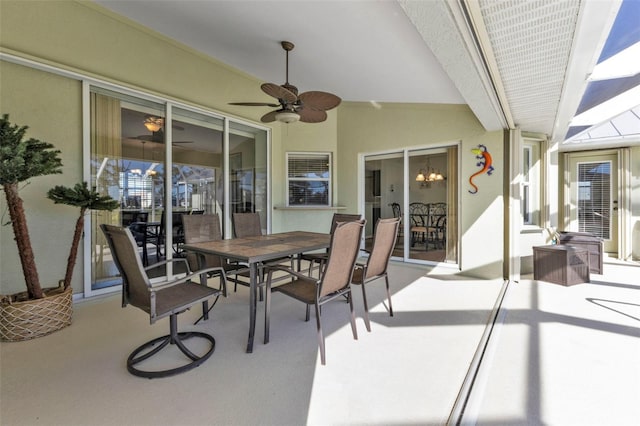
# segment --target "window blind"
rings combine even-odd
[[[611,162],[591,162],[578,164],[578,217],[579,231],[592,233],[604,239],[610,239],[611,183]]]
[[[309,156],[305,157],[295,156],[289,156],[288,163],[288,178],[299,178],[310,179],[314,178],[329,179],[329,164],[327,155],[323,155],[321,156]]]
[[[287,153],[287,178],[288,196],[287,205],[292,206],[313,205],[322,206],[326,206],[331,204],[330,196],[331,192],[331,153]]]

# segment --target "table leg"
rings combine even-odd
[[[199,321],[204,320],[209,320],[209,310],[208,301],[204,300],[202,303],[203,314],[195,321],[194,325],[198,324]],[[203,269],[205,264],[205,256],[201,253],[197,253],[198,269],[199,270]],[[208,277],[206,273],[204,273],[199,275],[200,279],[200,284],[206,286],[208,281]]]
[[[257,303],[256,299],[257,281],[257,263],[250,263],[250,268],[250,326],[247,347],[247,353],[252,353],[253,349],[253,344],[255,332]]]

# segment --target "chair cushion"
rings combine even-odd
[[[169,287],[156,292],[156,317],[162,317],[170,314],[175,311],[179,312],[192,305],[214,295],[218,294],[219,290],[191,282],[185,283]]]

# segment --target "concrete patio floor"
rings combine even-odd
[[[148,316],[136,308],[121,309],[119,294],[75,304],[73,326],[34,341],[0,344],[0,423],[4,425],[398,425],[439,425],[448,423],[500,425],[632,425],[640,416],[640,266],[605,263],[605,276],[592,275],[592,283],[567,287],[525,279],[508,285],[500,312],[492,312],[504,282],[438,275],[430,268],[391,262],[394,317],[387,315],[382,282],[368,286],[373,332],[367,333],[362,318],[362,299],[358,287],[354,293],[359,339],[352,340],[346,303],[337,302],[324,306],[323,315],[326,336],[327,366],[320,366],[314,321],[304,322],[304,305],[278,294],[273,296],[270,344],[262,344],[263,309],[259,304],[256,343],[252,354],[244,353],[248,327],[248,291],[244,287],[217,302],[209,321],[191,326],[200,313],[199,306],[179,316],[180,330],[202,330],[212,333],[218,341],[214,355],[197,369],[171,378],[148,380],[132,376],[126,372],[126,357],[140,343],[168,332],[168,319],[150,326]],[[496,318],[487,346],[480,345],[489,321]],[[468,400],[459,392],[468,383],[473,384]],[[450,417],[454,407],[461,408],[459,417]],[[482,359],[476,376],[474,361]]]

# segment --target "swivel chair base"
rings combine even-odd
[[[198,366],[208,359],[213,353],[215,349],[215,341],[214,337],[206,333],[200,332],[177,332],[177,325],[176,314],[170,316],[170,322],[171,334],[154,339],[142,345],[133,351],[129,356],[127,360],[127,370],[133,375],[150,379],[166,377],[182,373],[190,370]],[[154,371],[142,370],[135,367],[135,365],[150,358],[158,353],[169,344],[175,344],[181,352],[189,358],[192,362],[173,368],[164,370]],[[194,337],[208,340],[210,343],[210,348],[203,356],[197,356],[187,348],[183,342]],[[146,352],[146,350],[157,345],[158,346]]]

